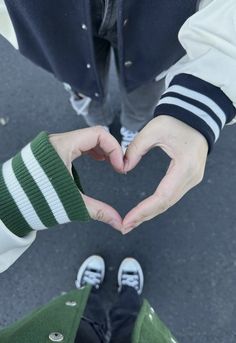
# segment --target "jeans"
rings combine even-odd
[[[119,294],[118,299],[107,315],[105,308],[103,306],[102,301],[99,295],[99,291],[93,289],[89,299],[75,339],[75,343],[131,343],[132,333],[138,315],[142,305],[142,299],[132,287],[124,286],[121,293]]]
[[[89,126],[101,125],[108,126],[113,122],[115,114],[112,110],[109,100],[108,89],[108,75],[111,58],[111,50],[114,50],[115,62],[119,77],[119,72],[118,59],[119,53],[117,41],[117,0],[93,0],[91,3],[91,12],[93,28],[93,35],[97,67],[106,93],[105,99],[102,103],[94,100],[90,102],[88,114],[84,118]],[[121,115],[120,117],[121,125],[132,131],[138,131],[144,127],[153,117],[154,110],[164,90],[164,81],[163,79],[159,81],[151,80],[137,89],[129,93],[128,94],[119,78],[119,85],[121,96]]]

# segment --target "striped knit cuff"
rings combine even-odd
[[[73,168],[74,181],[61,159],[49,141],[47,133],[42,132],[16,156],[3,164],[0,171],[0,218],[4,223],[8,229],[18,236],[23,237],[32,230],[41,230],[58,224],[62,224],[75,220],[88,221],[89,215],[79,191],[82,190],[80,185],[78,176]]]
[[[221,89],[203,80],[189,74],[180,74],[175,76],[166,92],[164,93],[155,110],[155,116],[164,115],[170,115],[186,123],[204,135],[208,142],[209,152],[219,137],[221,131],[226,123],[228,123],[235,117],[236,109],[231,101],[224,93]]]

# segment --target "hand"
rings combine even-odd
[[[204,173],[208,151],[208,143],[202,134],[184,123],[170,116],[163,115],[151,120],[136,137],[127,150],[125,158],[125,162],[124,171],[127,172],[133,169],[139,162],[144,155],[151,149],[155,147],[160,147],[171,158],[171,162],[165,176],[160,183],[153,195],[150,196],[141,202],[127,214],[123,221],[123,232],[127,233],[145,221],[149,220],[162,213],[172,206],[182,198],[186,192],[198,184],[202,180]]]
[[[49,137],[50,141],[68,169],[71,174],[72,161],[84,154],[88,154],[97,160],[105,160],[109,161],[115,170],[120,173],[123,173],[123,154],[120,145],[114,137],[104,129],[98,126],[59,134],[54,134]],[[122,230],[122,219],[117,211],[107,204],[82,194],[81,194],[91,218],[109,224],[118,230]]]

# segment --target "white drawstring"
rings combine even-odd
[[[95,288],[99,288],[100,282],[101,284],[101,279],[102,277],[100,272],[96,272],[91,270],[86,270],[84,273],[83,277],[81,281],[81,284],[88,284],[94,286]],[[78,283],[76,280],[76,284]]]
[[[137,291],[139,288],[139,277],[140,276],[136,275],[123,274],[122,277],[122,286],[124,286],[124,285],[132,287],[136,289]]]
[[[122,127],[120,131],[120,132],[122,136],[122,145],[121,143],[124,154],[129,145],[134,139],[138,133],[139,132],[134,132],[124,127]]]

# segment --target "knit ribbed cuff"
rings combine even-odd
[[[166,92],[164,93],[155,110],[155,116],[162,115],[169,115],[186,123],[204,135],[208,142],[209,150],[211,150],[225,124],[230,122],[236,116],[236,109],[233,105],[232,101],[227,97],[221,89],[201,79],[189,74],[180,74],[175,76]]]
[[[0,175],[0,218],[8,228],[15,234],[20,237],[24,236],[32,230],[42,230],[57,224],[63,224],[75,220],[87,221],[90,217],[80,193],[82,190],[79,182],[79,178],[74,168],[73,169],[74,181],[63,162],[49,141],[47,133],[42,132],[16,156],[2,165]]]

